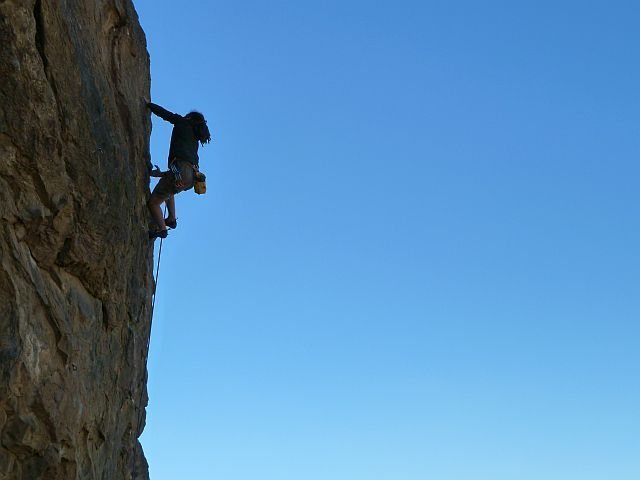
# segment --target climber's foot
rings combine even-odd
[[[158,229],[154,230],[149,230],[149,238],[152,239],[160,238],[162,239],[167,238],[168,234],[168,233],[167,229]]]
[[[170,219],[172,218],[165,218],[164,220],[167,227],[173,229],[175,229],[177,226],[177,220],[176,218]]]

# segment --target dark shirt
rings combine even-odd
[[[196,137],[192,124],[187,118],[175,113],[171,112],[156,104],[150,103],[148,105],[152,113],[173,124],[174,126],[172,133],[168,159],[170,164],[175,159],[187,161],[197,166],[199,161],[198,152],[199,143]]]

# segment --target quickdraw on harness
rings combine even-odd
[[[182,177],[181,169],[178,165],[177,161],[173,160],[170,165],[169,168],[174,178],[175,187],[177,191],[184,190],[187,186],[187,184],[183,182]]]

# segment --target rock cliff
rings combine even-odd
[[[35,480],[148,479],[147,466],[138,439],[144,426],[146,402],[146,363],[150,328],[153,246],[146,236],[147,223],[149,114],[142,99],[149,97],[149,62],[145,38],[131,0],[0,0],[0,475],[0,479]]]

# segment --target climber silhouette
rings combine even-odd
[[[148,207],[157,227],[149,231],[150,238],[167,238],[167,228],[176,229],[177,221],[174,195],[190,189],[194,186],[194,180],[199,168],[199,161],[198,152],[199,144],[204,145],[210,142],[211,138],[205,117],[197,111],[193,111],[183,116],[173,113],[154,103],[147,103],[148,108],[156,115],[174,125],[171,138],[168,159],[169,171],[161,172],[157,167],[151,172],[151,176],[162,177],[154,189],[148,202]],[[161,207],[163,202],[167,204],[168,216],[165,220]]]

